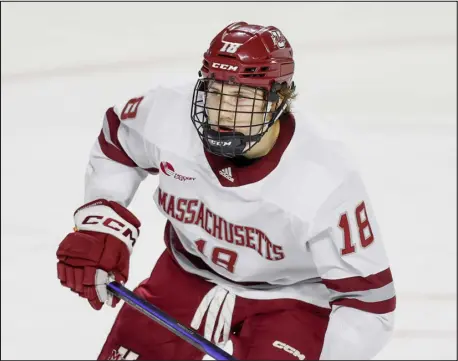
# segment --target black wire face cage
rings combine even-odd
[[[191,111],[191,119],[206,150],[217,155],[231,158],[242,155],[256,145],[285,109],[288,101],[284,101],[278,106],[280,99],[278,92],[282,86],[278,83],[274,83],[270,91],[263,88],[249,87],[255,91],[252,98],[240,93],[244,85],[233,82],[216,82],[221,86],[221,90],[212,90],[211,85],[215,80],[211,78],[204,78],[200,77],[194,88]],[[208,104],[208,98],[211,93],[219,96],[217,108]],[[226,100],[233,96],[233,108],[229,111],[223,104],[223,95]],[[231,114],[231,120],[229,124],[227,118],[222,121],[221,112],[226,115]],[[261,111],[255,111],[255,108],[261,101],[263,105]],[[226,93],[228,85],[231,85],[231,93]],[[239,120],[239,113],[244,119],[242,124]],[[212,115],[215,119],[209,119],[210,112]],[[249,125],[247,119],[246,114],[249,114]],[[239,102],[243,102],[243,106],[239,107]],[[238,92],[233,90],[238,86]],[[263,94],[261,99],[258,95]]]

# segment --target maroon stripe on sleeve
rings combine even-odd
[[[349,298],[345,298],[339,299],[331,303],[331,305],[340,305],[353,308],[372,313],[381,314],[388,313],[394,311],[396,307],[396,296],[393,297],[387,300],[376,302],[366,302],[356,299]]]
[[[132,167],[137,167],[137,164],[126,154],[122,148],[118,148],[111,144],[107,142],[104,136],[103,129],[98,138],[99,143],[102,151],[106,156],[112,160],[127,166]]]
[[[120,125],[120,121],[114,110],[113,106],[106,111],[106,119],[108,124],[111,141],[114,145],[120,149],[122,149],[122,147],[119,141],[118,136],[118,130]]]
[[[364,291],[375,289],[385,286],[394,281],[389,267],[383,271],[364,277],[359,276],[340,279],[322,279],[323,284],[328,288],[335,291],[341,292]]]
[[[144,168],[144,170],[151,174],[156,175],[159,173],[159,169],[152,167],[150,168]]]
[[[106,119],[109,131],[111,143],[107,141],[104,134],[103,128],[98,138],[99,143],[102,151],[107,157],[117,162],[130,167],[137,167],[137,165],[127,154],[122,147],[119,141],[118,136],[118,132],[120,124],[120,121],[114,110],[113,106],[106,111]]]

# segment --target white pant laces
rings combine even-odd
[[[204,336],[207,340],[212,341],[212,335],[215,328],[218,312],[220,311],[219,321],[214,334],[213,342],[223,348],[229,339],[233,312],[235,303],[235,295],[229,292],[222,287],[218,285],[214,287],[205,295],[196,311],[190,326],[197,330],[200,326],[205,315],[207,314],[204,332]]]

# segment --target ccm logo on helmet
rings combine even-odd
[[[299,351],[288,345],[282,342],[277,340],[278,341],[274,341],[272,345],[277,348],[282,349],[288,353],[296,357],[300,360],[305,360],[305,356],[299,352]]]
[[[225,70],[233,71],[237,71],[238,67],[239,66],[234,66],[226,64],[214,63],[213,62],[212,67],[215,68]]]

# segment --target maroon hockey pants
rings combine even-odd
[[[310,360],[319,358],[329,317],[329,310],[292,299],[261,300],[236,297],[232,314],[230,334],[234,357],[241,360]],[[173,334],[172,332],[125,304],[121,309],[99,356],[99,360],[115,359],[138,360],[200,360],[205,356],[202,352]],[[215,285],[201,278],[183,271],[175,262],[167,251],[164,251],[154,268],[150,277],[141,283],[134,292],[189,327],[203,299]],[[204,335],[205,317],[198,329],[200,334]]]

